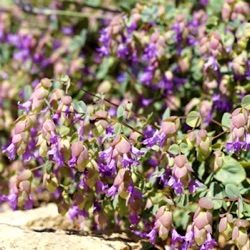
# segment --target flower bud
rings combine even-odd
[[[32,173],[31,170],[25,169],[27,170],[25,170],[20,173],[19,174],[17,178],[19,181],[24,181],[28,180],[32,177]]]
[[[162,122],[161,129],[163,132],[164,133],[169,136],[172,136],[177,133],[178,129],[180,125],[180,121],[178,117],[174,116],[172,116],[168,118]]]
[[[238,248],[241,249],[248,244],[249,244],[249,239],[246,228],[240,227],[240,228],[236,226],[236,227],[233,228],[232,237],[232,239]]]
[[[125,139],[122,136],[121,139],[115,146],[115,148],[119,153],[124,154],[128,153],[129,152],[131,148],[131,144]]]
[[[219,223],[219,231],[221,234],[225,239],[227,241],[231,238],[232,234],[233,226],[232,221],[233,223],[233,219],[231,214],[227,214],[227,216],[222,218],[221,219]]]
[[[165,206],[161,206],[163,207],[160,207],[156,215],[155,228],[157,229],[159,237],[163,240],[167,239],[169,232],[172,226],[172,223],[173,219],[172,212]]]
[[[107,226],[108,220],[107,215],[103,212],[101,212],[94,216],[96,224],[101,228],[105,228]]]
[[[41,85],[45,88],[49,88],[53,85],[52,84],[51,80],[47,78],[43,78],[41,81]]]
[[[31,189],[31,185],[30,181],[26,180],[27,181],[22,181],[19,183],[19,187],[20,191],[23,191],[27,193],[28,194],[29,194]]]
[[[70,105],[72,102],[72,97],[70,96],[62,96],[61,99],[62,103],[66,105]]]

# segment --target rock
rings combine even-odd
[[[127,238],[124,238],[124,235],[111,235],[111,237],[99,235],[98,236],[92,235],[84,235],[80,232],[71,230],[74,225],[67,217],[59,215],[55,204],[48,204],[47,206],[27,211],[9,211],[0,213],[0,250],[9,250],[13,249],[22,250],[53,250],[57,249],[64,250],[91,250],[95,249],[108,250],[118,250],[141,249],[140,244],[133,242]],[[70,232],[75,234],[69,234]]]

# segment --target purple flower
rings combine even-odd
[[[105,190],[107,187],[107,185],[104,185],[102,181],[98,180],[96,182],[96,192],[97,194],[105,192]]]
[[[51,148],[48,152],[48,155],[51,155],[54,162],[55,161],[58,165],[60,167],[62,167],[64,164],[64,156],[60,151],[58,147],[58,145],[54,144],[52,144]]]
[[[215,57],[211,56],[207,59],[209,60],[204,64],[204,68],[207,69],[209,67],[211,67],[214,71],[218,71],[219,69],[219,65]]]
[[[6,198],[6,201],[8,201],[14,211],[15,210],[18,208],[18,194],[14,193],[9,194]]]
[[[104,175],[111,177],[115,176],[115,175],[117,171],[116,170],[116,161],[113,159],[112,158],[109,162],[105,163],[101,163],[101,161],[98,165],[99,167],[99,171]]]
[[[226,143],[226,150],[229,152],[239,152],[243,149],[244,145],[244,143],[238,140],[237,141]]]
[[[69,167],[74,167],[76,165],[77,161],[77,157],[76,156],[72,156],[68,162]]]
[[[33,208],[33,202],[32,197],[30,194],[28,197],[28,200],[25,201],[24,206],[25,210],[28,210]]]
[[[99,152],[98,155],[101,160],[105,160],[109,159],[112,155],[113,151],[113,149],[114,148],[110,147],[108,148],[104,151]]]
[[[19,61],[24,62],[30,58],[30,51],[27,49],[23,49],[21,50],[20,50],[14,53],[13,58],[16,60],[21,60]]]
[[[101,36],[100,34],[99,42],[100,42],[102,46],[96,51],[98,51],[100,56],[108,56],[110,53],[110,42],[111,38],[109,34],[108,33],[108,29],[106,28],[101,31]]]
[[[66,26],[62,28],[62,33],[65,35],[72,35],[73,33],[73,28],[69,26]]]
[[[163,145],[165,141],[166,135],[163,133],[157,130],[156,130],[154,134],[152,134],[154,135],[148,138],[143,140],[143,144],[147,146],[149,148],[153,147],[155,145],[159,144],[159,146],[163,146]]]
[[[15,158],[16,152],[16,148],[14,144],[12,143],[11,142],[8,146],[4,146],[3,149],[4,150],[1,152],[6,153],[8,154],[8,157],[10,160],[14,160]]]
[[[8,34],[7,37],[7,41],[8,43],[13,45],[18,46],[18,35],[14,34]]]
[[[129,204],[135,202],[137,200],[141,200],[142,198],[142,193],[136,188],[131,185],[128,188],[129,198],[127,203]]]
[[[153,228],[150,233],[147,234],[148,239],[149,237],[150,242],[154,244],[156,242],[157,230],[156,228]]]
[[[100,56],[109,56],[110,52],[109,48],[103,46],[100,48],[96,50],[98,51]]]
[[[169,186],[168,182],[169,178],[170,177],[172,172],[169,166],[167,166],[164,173],[163,174],[159,173],[159,174],[155,176],[160,177],[160,182],[163,186],[164,187]]]
[[[172,229],[172,241],[171,243],[174,248],[177,242],[178,243],[182,243],[185,239],[185,237],[180,235],[181,234],[177,234],[179,233],[174,229]]]
[[[112,137],[114,134],[114,130],[111,126],[107,126],[106,129],[106,133],[104,137],[103,137],[101,142],[104,143],[106,139]]]
[[[125,168],[130,168],[132,166],[138,166],[139,164],[137,157],[140,156],[144,154],[145,153],[140,150],[139,150],[133,146],[131,148],[131,152],[129,152],[129,156],[130,155],[129,157],[127,152],[127,154],[123,154],[122,163],[122,164],[124,167]]]
[[[52,118],[54,123],[58,125],[59,125],[61,114],[60,113],[57,113],[53,114]]]
[[[140,221],[140,219],[136,212],[134,211],[133,213],[129,215],[129,219],[131,223],[132,224],[137,225]]]
[[[137,22],[133,21],[135,22],[131,22],[133,23],[127,28],[128,33],[130,34],[134,32],[136,30],[137,26]]]
[[[207,5],[208,7],[209,1],[209,0],[200,0],[200,4],[206,7]]]
[[[195,37],[191,35],[189,35],[188,38],[188,44],[191,46],[196,46],[198,43]]]
[[[191,180],[188,186],[189,189],[189,193],[193,194],[195,192],[196,188],[202,187],[201,186],[201,184],[197,181],[195,181]]]
[[[210,233],[207,234],[207,238],[206,240],[202,245],[200,248],[201,250],[205,250],[214,249],[215,246],[217,246],[217,242],[212,238]]]
[[[30,150],[28,146],[27,146],[25,151],[22,156],[22,158],[24,162],[29,162],[32,158],[33,160],[34,156],[32,152]]]
[[[173,188],[176,192],[176,193],[180,195],[181,194],[183,193],[183,185],[181,181],[174,176],[172,176],[168,182],[168,185]]]
[[[86,210],[81,210],[77,207],[79,206],[74,205],[69,209],[68,213],[69,217],[73,222],[74,218],[81,216],[84,216],[82,217],[87,218],[89,216],[88,212],[84,211]]]
[[[140,77],[140,81],[144,84],[146,85],[150,85],[152,82],[154,74],[155,68],[152,66],[148,66],[145,71]]]
[[[213,106],[213,110],[219,110],[223,112],[229,112],[231,110],[232,104],[228,99],[220,94],[215,94],[213,95],[212,96]]]
[[[152,99],[147,99],[143,97],[142,97],[141,101],[142,105],[146,107],[150,105],[152,103]]]
[[[120,44],[119,45],[117,51],[118,58],[119,57],[123,59],[126,59],[127,58],[129,54],[129,50],[127,46],[125,45],[127,44],[122,43]]]
[[[114,198],[114,197],[117,193],[118,190],[116,186],[112,185],[106,192],[106,194],[108,197],[112,197],[113,200]]]
[[[29,100],[27,101],[26,102],[22,104],[19,102],[18,103],[18,108],[25,111],[27,114],[30,110],[32,105],[32,101]]]
[[[122,164],[124,167],[125,168],[129,168],[133,165],[138,165],[138,162],[135,161],[130,158],[129,158],[127,154],[123,154]]]
[[[177,23],[172,26],[172,30],[174,30],[176,34],[175,38],[177,45],[177,53],[179,56],[182,50],[181,46],[183,41],[181,30],[179,23]]]
[[[157,56],[157,50],[156,45],[155,43],[151,43],[145,48],[144,52],[143,59],[148,61]]]

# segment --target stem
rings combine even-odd
[[[100,99],[102,98],[98,96],[82,88],[81,89],[81,90],[90,95],[99,99]],[[112,102],[105,98],[103,100],[112,105],[113,106],[117,107],[117,108],[120,106]],[[125,108],[126,111],[130,112],[132,111],[128,110]]]
[[[142,133],[138,130],[127,124],[123,122],[118,122],[125,126],[131,129],[131,130],[136,132],[143,136],[143,133]]]
[[[29,170],[33,172],[34,171],[42,168],[46,165],[44,164],[41,165],[36,167]]]
[[[224,131],[220,133],[212,138],[212,140],[213,140],[219,137],[224,134],[230,132],[228,131]]]
[[[66,16],[80,18],[94,18],[107,19],[111,19],[111,17],[107,17],[106,15],[100,14],[87,13],[71,11],[67,10],[62,10],[43,8],[38,8],[33,6],[29,4],[17,4],[24,12],[39,15],[44,15],[48,16],[55,15],[62,16]]]
[[[226,126],[219,122],[211,118],[209,118],[207,117],[208,120],[218,125],[227,129],[227,130],[231,129],[227,126]]]
[[[198,175],[196,173],[192,172],[191,174],[195,176],[196,179],[205,185],[204,181],[200,179]]]
[[[67,2],[75,4],[80,5],[83,7],[92,8],[90,9],[100,10],[113,13],[121,13],[121,11],[117,9],[111,9],[107,7],[99,6],[97,6],[85,3],[79,3],[72,0],[62,0],[62,2]]]

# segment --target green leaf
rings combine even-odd
[[[241,218],[243,214],[242,215],[244,208],[244,203],[242,197],[239,197],[238,204],[238,212],[240,216]]]
[[[167,119],[170,115],[170,110],[168,107],[163,114],[162,119],[163,120]]]
[[[218,198],[218,200],[216,199],[213,200],[214,206],[215,211],[216,209],[220,209],[221,208],[223,204],[223,200],[222,200],[224,197],[224,191],[220,184],[219,184],[216,182],[212,182],[209,187],[209,191],[206,196],[206,197],[211,198]]]
[[[234,37],[233,33],[229,32],[231,33],[227,32],[229,33],[223,34],[222,38],[224,45],[228,47],[232,45],[233,45],[235,39],[235,35]]]
[[[246,203],[243,203],[243,213],[245,217],[250,218],[250,204]]]
[[[208,30],[209,28],[209,30],[212,29],[218,25],[218,17],[214,16],[213,16],[209,18],[208,18],[206,26]]]
[[[119,200],[118,201],[119,197],[120,196],[116,195],[115,198],[114,197],[112,204],[113,202],[113,208],[116,209],[117,209],[118,202]]]
[[[123,120],[125,109],[123,105],[119,105],[119,107],[117,109],[117,117],[119,121]]]
[[[231,114],[226,112],[226,113],[223,114],[222,121],[221,120],[222,125],[225,125],[221,127],[223,128],[222,129],[225,131],[229,129],[231,125]],[[224,127],[225,126],[227,127]]]
[[[69,49],[68,47],[70,53],[74,53],[73,52],[78,50],[82,48],[85,44],[87,36],[87,30],[85,29],[83,29],[80,34],[80,35],[75,36],[73,40],[70,42],[69,47]]]
[[[155,5],[151,6],[153,7],[148,7],[143,10],[141,14],[141,18],[143,22],[152,22],[156,20],[158,13],[158,7]]]
[[[190,210],[191,210],[189,206],[189,210],[175,209],[175,210],[173,214],[174,219],[175,223],[175,227],[176,226],[179,228],[185,229],[187,227],[189,219],[190,219],[190,215],[189,214]]]
[[[121,131],[121,127],[122,127],[120,123],[116,123],[114,127],[115,135],[120,135]]]
[[[27,100],[29,99],[32,93],[32,87],[30,85],[26,85],[24,88],[24,99]]]
[[[246,109],[249,110],[250,110],[250,95],[246,95],[242,100],[241,102],[241,106]]]
[[[62,75],[60,79],[64,86],[65,84],[66,88],[66,93],[67,93],[71,83],[71,81],[68,75]]]
[[[169,152],[175,155],[179,154],[180,150],[179,146],[176,144],[174,144],[170,146],[168,150]]]
[[[191,111],[187,116],[186,122],[190,127],[195,128],[193,127],[198,127],[200,125],[201,119],[200,114],[196,111]]]
[[[127,213],[127,208],[125,199],[123,199],[119,198],[118,207],[117,211],[119,215],[120,216],[122,217],[126,215]]]
[[[59,133],[61,136],[65,136],[69,134],[70,130],[70,128],[63,125],[59,128]]]
[[[203,162],[201,163],[200,164],[200,165],[198,169],[198,174],[200,178],[202,178],[206,170],[205,167],[205,163]]]
[[[222,144],[218,142],[216,143],[211,146],[212,148],[212,150],[216,151],[221,150],[222,146]]]
[[[232,199],[240,197],[240,193],[238,189],[235,185],[231,184],[227,184],[225,188],[226,196],[227,194],[228,198]]]
[[[215,174],[214,178],[224,184],[236,184],[236,185],[246,179],[246,173],[244,169],[240,163],[231,157],[227,156],[224,160],[224,163],[221,169]]]
[[[110,57],[108,58],[104,58],[101,63],[99,67],[97,68],[100,70],[98,70],[96,75],[97,79],[103,79],[107,74],[109,70],[113,64],[114,62],[114,58]]]
[[[75,101],[74,99],[73,103],[74,109],[79,113],[85,113],[87,112],[87,108],[86,104],[82,101]]]
[[[183,143],[180,144],[180,149],[181,153],[186,154],[190,153],[189,152],[189,149],[187,144]]]
[[[208,8],[207,6],[207,11],[209,15],[216,14],[220,13],[224,2],[224,0],[210,0],[209,3]]]
[[[52,168],[53,166],[51,162],[49,161],[48,160],[45,164],[45,167],[46,173],[50,174],[52,172]]]

